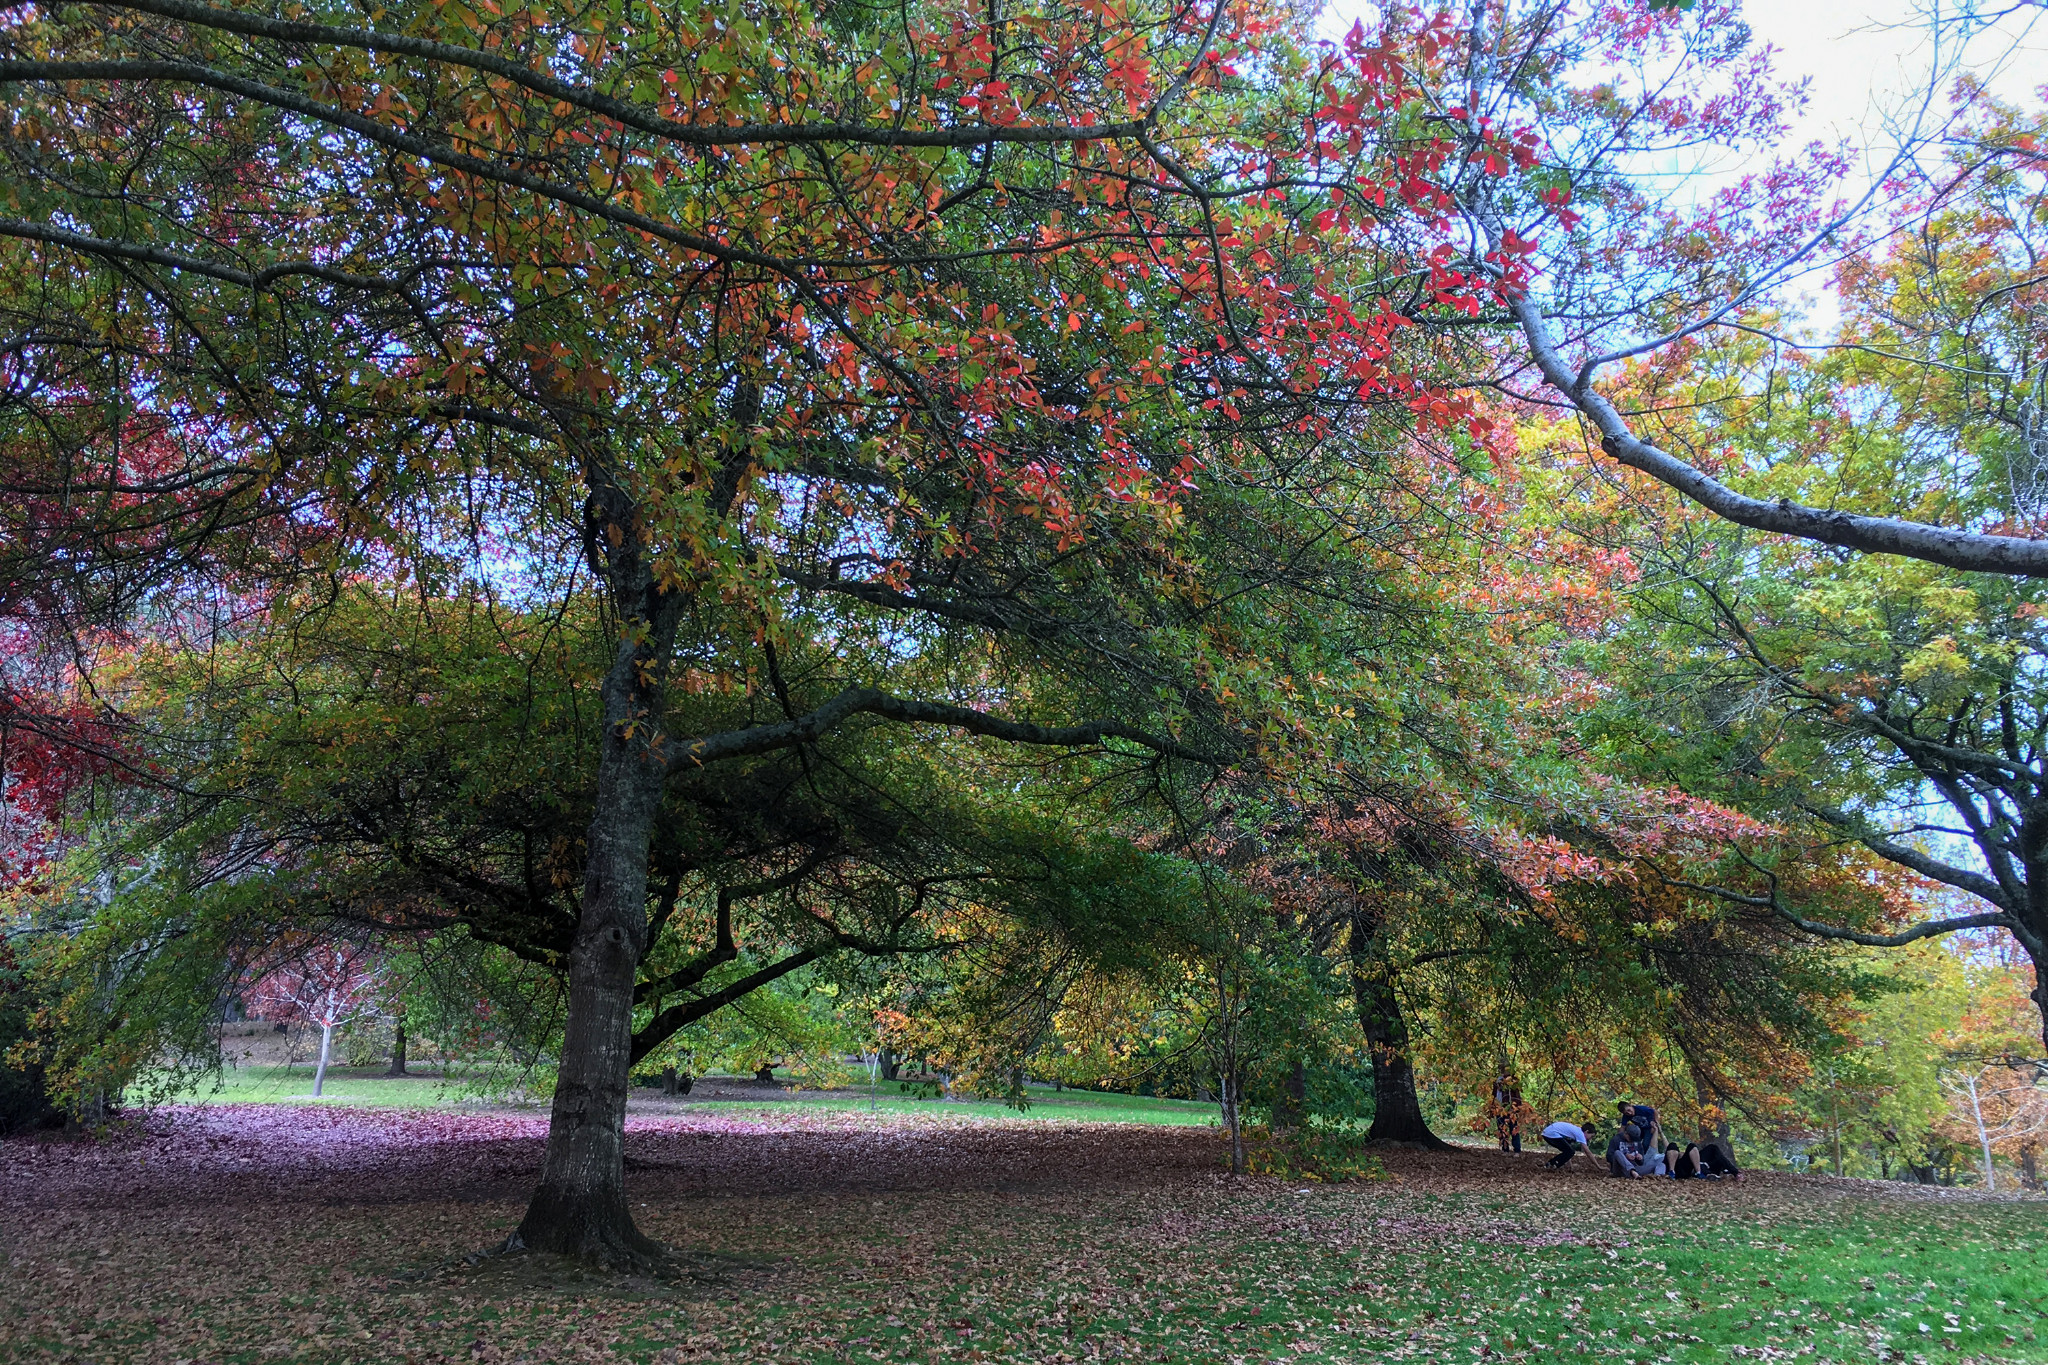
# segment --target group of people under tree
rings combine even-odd
[[[1726,1145],[1715,1139],[1679,1144],[1664,1133],[1654,1106],[1624,1101],[1618,1103],[1618,1120],[1603,1152],[1608,1173],[1615,1178],[1740,1179],[1740,1171]],[[1581,1152],[1597,1164],[1603,1159],[1595,1154],[1596,1135],[1592,1123],[1582,1126],[1560,1118],[1543,1127],[1542,1136],[1557,1152],[1545,1163],[1549,1169],[1562,1170]]]
[[[0,225],[0,313],[17,339],[0,393],[0,720],[80,778],[97,834],[37,862],[36,972],[83,1029],[52,1062],[77,1090],[108,1057],[204,1056],[209,1002],[289,934],[345,935],[461,956],[465,983],[545,1002],[531,1040],[558,1077],[543,1176],[509,1246],[646,1270],[666,1264],[625,1200],[624,1107],[633,1070],[776,982],[958,971],[933,989],[979,1023],[1050,981],[1115,981],[1203,960],[1232,1077],[1239,1035],[1342,973],[1373,1062],[1376,1141],[1428,1138],[1414,1091],[1430,979],[1552,1019],[1625,967],[1658,973],[1681,1008],[1748,1010],[1772,1037],[1818,1037],[1850,971],[1817,949],[1992,927],[2048,962],[2039,898],[2044,756],[2009,718],[2032,686],[2039,605],[2048,541],[1953,528],[2009,524],[2005,505],[1928,503],[1940,526],[1743,496],[1668,452],[1720,444],[1650,427],[1620,363],[1767,304],[1787,236],[1829,241],[1820,173],[1705,225],[1656,215],[1606,149],[1685,147],[1747,58],[1736,19],[1716,5],[1473,5],[1466,20],[1390,7],[1378,31],[1322,44],[1288,4],[798,7],[771,26],[701,9],[479,14],[405,0],[374,21],[169,0],[111,0],[84,10],[19,9],[1,39],[21,194]],[[1839,702],[1802,638],[1754,630],[1756,542],[1729,526],[1790,538],[1784,585],[1819,573],[1798,537],[1860,552],[1839,564],[1998,580],[1975,636],[1948,578],[1930,579],[1896,693],[1983,699],[1976,749]],[[1888,792],[2003,774],[1953,796],[1996,876],[1935,864],[1817,787],[1791,811],[1666,797],[1692,772],[1850,771],[1878,740],[1898,750]],[[1630,648],[1721,659],[1691,682],[1701,722],[1604,678],[1599,736],[1572,730],[1639,560],[1688,566]],[[1615,1176],[1735,1177],[1724,1143],[1667,1144],[1653,1108],[1625,1104],[1605,1155]],[[1916,927],[1841,841],[1996,907]],[[1551,390],[1578,416],[1593,500],[1546,502]],[[1587,50],[1686,68],[1681,85],[1576,92]],[[1813,733],[1788,750],[1724,706],[1760,677]],[[1655,479],[1713,511],[1648,529],[1597,501],[1614,480],[1635,509]],[[1765,468],[1795,449],[1821,489],[1843,487],[1804,417],[1789,434],[1749,421]],[[1910,467],[1854,490],[1866,511],[1922,514]],[[1589,315],[1684,329],[1610,354]],[[1560,1167],[1595,1140],[1564,1121],[1542,1129]],[[1501,1141],[1520,1146],[1519,1088],[1497,1091]],[[1987,121],[2027,175],[2034,136]],[[0,777],[19,810],[23,744]],[[1827,834],[1813,853],[1766,821]],[[1776,135],[1767,98],[1744,138]]]

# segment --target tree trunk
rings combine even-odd
[[[2036,981],[2029,994],[2036,1007],[2044,1047],[2048,1047],[2048,970],[2044,970],[2044,959],[2048,959],[2048,903],[2048,886],[2039,894],[2035,893],[2033,869],[2029,868],[2028,907],[2031,913],[2014,936],[2026,953]],[[2042,881],[2048,882],[2048,869],[2043,869]]]
[[[1353,914],[1350,949],[1355,1005],[1372,1063],[1375,1100],[1374,1119],[1366,1137],[1369,1142],[1412,1144],[1435,1150],[1451,1150],[1451,1146],[1432,1132],[1421,1110],[1410,1053],[1410,1037],[1393,984],[1374,951],[1374,925],[1365,914]]]
[[[1696,1098],[1701,1114],[1699,1141],[1703,1144],[1714,1141],[1725,1150],[1732,1152],[1732,1136],[1727,1107],[1705,1078],[1695,1069]],[[1708,1122],[1708,1115],[1712,1115],[1712,1124]]]
[[[607,725],[588,844],[582,913],[569,960],[569,1002],[542,1176],[515,1237],[526,1249],[558,1253],[621,1268],[634,1268],[661,1256],[660,1248],[637,1230],[623,1195],[623,1127],[630,1076],[633,993],[645,936],[647,863],[652,824],[660,799],[662,775],[644,718],[652,710],[639,649],[627,643],[605,686]]]
[[[1987,1192],[1996,1192],[1995,1168],[1991,1143],[1983,1120],[1979,1098],[1978,1079],[1973,1076],[1966,1079],[1975,1126],[1980,1141]]]
[[[652,833],[668,768],[661,740],[662,678],[672,653],[679,603],[656,587],[640,543],[636,507],[600,467],[593,466],[591,498],[599,526],[592,543],[617,545],[605,572],[626,629],[603,689],[603,730],[579,921],[569,958],[569,997],[543,1169],[523,1221],[506,1246],[566,1255],[619,1269],[659,1269],[665,1253],[635,1227],[623,1195],[623,1129],[630,1078],[634,989],[647,931],[647,868]]]
[[[1220,1073],[1221,1115],[1228,1142],[1230,1171],[1234,1174],[1244,1174],[1249,1164],[1243,1135],[1239,1089],[1228,1069]]]
[[[407,1035],[403,1018],[401,1015],[395,1023],[390,1065],[386,1074],[390,1077],[404,1077],[408,1075],[407,1066]]]
[[[1276,1132],[1296,1129],[1304,1123],[1306,1114],[1306,1089],[1307,1081],[1305,1064],[1297,1059],[1292,1065],[1275,1097],[1273,1106],[1272,1127]]]
[[[321,1044],[313,1085],[313,1097],[321,1097],[323,1090],[325,1072],[329,1064],[331,1053],[332,1025],[323,1021]]]

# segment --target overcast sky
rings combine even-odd
[[[1967,12],[1988,15],[2012,11],[1987,31],[1979,32],[1962,55],[1962,65],[1986,79],[1998,96],[2017,103],[2040,102],[2040,88],[2048,82],[2048,0],[1982,0],[1966,5],[1954,0],[1772,0],[1745,5],[1744,15],[1758,41],[1780,49],[1779,71],[1788,78],[1810,77],[1812,101],[1806,118],[1789,138],[1792,146],[1817,138],[1884,147],[1887,123],[1923,91],[1937,53],[1926,22],[1931,12],[1953,19]],[[1378,7],[1373,0],[1329,0],[1319,27],[1333,37]],[[1949,52],[1943,65],[1953,73],[1956,54]]]
[[[1817,137],[1830,142],[1845,138],[1866,145],[1888,146],[1884,118],[1897,115],[1923,89],[1937,52],[1926,22],[1932,0],[1778,0],[1747,5],[1745,16],[1759,42],[1771,43],[1783,53],[1780,68],[1786,75],[1810,77],[1812,99],[1805,125],[1794,133],[1795,144]],[[2048,81],[2048,11],[2040,4],[1995,0],[1968,8],[1979,14],[2013,11],[1986,32],[1980,32],[1960,54],[1963,66],[1987,81],[1996,95],[2016,103],[2039,102],[2038,88]],[[1943,0],[1939,12],[1953,17],[1966,11],[1952,0]]]
[[[1976,74],[1999,99],[2039,108],[2048,97],[2048,0],[1748,0],[1743,12],[1757,42],[1779,49],[1778,72],[1787,79],[1808,78],[1810,100],[1803,118],[1790,130],[1782,148],[1766,149],[1762,158],[1737,153],[1703,154],[1662,169],[1665,193],[1677,200],[1710,192],[1777,153],[1798,149],[1813,141],[1857,146],[1871,172],[1890,163],[1901,131],[1911,124],[1937,64],[1943,73],[1942,90],[1963,70]],[[1823,333],[1832,328],[1835,309],[1824,280],[1810,276],[1797,287],[1806,300],[1806,324]],[[1379,7],[1375,0],[1327,0],[1320,27],[1333,37]],[[1952,22],[1967,14],[2004,17],[1970,26]],[[1869,182],[1853,175],[1844,190],[1852,197]],[[1937,45],[1930,16],[1949,20]],[[1967,27],[1975,27],[1969,42],[1956,51],[1956,39]],[[1946,109],[1945,97],[1932,110],[1936,127]],[[1640,166],[1634,173],[1654,176],[1658,171]]]

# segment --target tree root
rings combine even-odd
[[[1379,1148],[1394,1148],[1422,1152],[1462,1154],[1465,1150],[1432,1134],[1426,1137],[1405,1136],[1375,1138],[1369,1135],[1365,1140],[1367,1146]]]

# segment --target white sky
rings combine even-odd
[[[1971,73],[1998,99],[2024,107],[2039,107],[2048,81],[2048,7],[2039,0],[1777,0],[1743,6],[1756,41],[1779,49],[1778,69],[1785,78],[1809,78],[1809,101],[1803,119],[1789,132],[1785,145],[1793,149],[1814,141],[1862,148],[1865,172],[1875,174],[1887,164],[1921,112],[1931,78],[1937,78],[1941,97],[1926,113],[1935,130],[1947,109],[1946,93],[1958,76]],[[1831,288],[1811,275],[1794,286],[1795,297],[1803,298],[1806,327],[1819,336],[1832,333],[1838,317]],[[1852,196],[1869,183],[1866,174],[1843,187]],[[1734,175],[1745,167],[1725,161],[1716,169]],[[1711,175],[1694,183],[1702,189],[1717,178]]]
[[[1937,60],[1945,69],[1974,72],[2000,98],[2019,104],[2039,103],[2038,89],[2048,82],[2048,10],[2039,1],[1999,0],[1966,5],[1950,0],[1798,0],[1746,4],[1745,17],[1757,39],[1781,50],[1780,70],[1786,75],[1810,77],[1812,98],[1805,121],[1793,134],[1793,146],[1817,138],[1831,142],[1842,139],[1887,150],[1896,145],[1887,123],[1915,105]],[[1955,51],[1954,31],[1938,46],[1930,33],[1929,16],[1994,15],[2011,11]]]
[[[1758,43],[1778,49],[1777,71],[1785,79],[1809,78],[1809,104],[1781,147],[1765,149],[1762,159],[1818,141],[1831,146],[1846,142],[1862,151],[1865,168],[1872,174],[1888,165],[1919,111],[1931,77],[1939,71],[1941,97],[1929,112],[1934,132],[1947,110],[1947,88],[1962,71],[1976,75],[1996,97],[2022,107],[2040,107],[2048,96],[2048,0],[1745,0],[1743,16]],[[1706,194],[1756,166],[1745,154],[1700,155],[1668,169],[1665,191],[1681,199]],[[1794,288],[1805,299],[1807,325],[1822,333],[1832,329],[1835,310],[1825,283],[1811,276]],[[1377,0],[1327,0],[1319,27],[1333,38],[1377,6]],[[1868,178],[1853,175],[1843,189],[1851,199],[1867,186]]]

